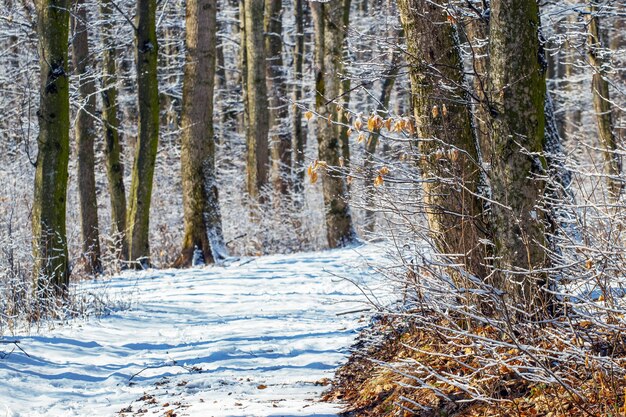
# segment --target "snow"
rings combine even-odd
[[[358,287],[349,281],[365,284],[376,274],[366,265],[378,252],[373,246],[313,253],[241,259],[223,267],[214,266],[183,270],[150,270],[83,284],[78,291],[106,292],[107,297],[132,301],[130,309],[116,311],[99,319],[76,320],[34,333],[14,335],[27,355],[17,350],[0,360],[0,416],[112,416],[125,409],[120,415],[166,415],[171,409],[176,416],[334,416],[340,411],[340,405],[321,402],[318,398],[327,387],[316,383],[333,376],[334,370],[344,361],[358,330],[365,320],[361,313],[336,314],[363,309],[366,299]],[[11,350],[5,344],[0,349]]]

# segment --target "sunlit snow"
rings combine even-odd
[[[362,313],[349,313],[367,308],[366,299],[357,286],[342,277],[365,285],[375,273],[367,267],[367,258],[373,256],[374,248],[366,247],[293,255],[240,259],[225,267],[208,267],[185,270],[150,270],[83,285],[81,291],[106,291],[116,297],[132,301],[131,309],[117,311],[99,319],[78,320],[50,329],[15,335],[27,355],[17,350],[0,360],[0,416],[112,416],[124,409],[126,415],[164,415],[171,410],[178,416],[335,416],[341,406],[319,402],[320,395],[327,387],[315,384],[325,378],[331,378],[336,367],[344,361],[359,327],[365,324]],[[0,351],[8,352],[12,348],[0,345]]]

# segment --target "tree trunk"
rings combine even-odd
[[[316,103],[316,110],[319,115],[317,123],[318,157],[331,167],[322,178],[328,244],[332,248],[344,246],[354,241],[356,237],[353,227],[351,214],[348,204],[348,197],[346,181],[341,173],[333,170],[340,165],[341,148],[340,135],[340,127],[335,124],[340,118],[337,108],[337,99],[340,94],[342,85],[340,75],[342,68],[343,49],[345,30],[343,16],[343,2],[339,0],[331,0],[324,3],[314,2],[310,4],[313,15],[315,39]]]
[[[77,76],[80,105],[76,115],[75,131],[77,146],[77,173],[81,228],[82,250],[88,273],[94,275],[102,273],[102,268],[99,235],[94,164],[94,145],[96,134],[95,122],[96,104],[96,96],[95,75],[89,49],[89,41],[87,25],[87,12],[84,0],[77,0],[75,14],[73,18],[72,61]]]
[[[213,97],[216,57],[216,18],[217,0],[186,0],[186,60],[183,91],[182,140],[181,159],[185,231],[181,254],[175,265],[181,267],[201,263],[196,253],[201,252],[204,264],[218,262],[226,257],[224,245],[215,169],[215,145],[213,135]]]
[[[137,266],[146,267],[150,265],[149,252],[149,213],[153,182],[153,177],[158,144],[159,128],[159,101],[157,75],[157,63],[158,47],[156,35],[156,0],[137,0],[137,7],[137,82],[139,117],[138,139],[135,151],[135,156],[129,200],[128,216],[129,260],[138,263]]]
[[[115,35],[112,31],[112,25],[111,20],[114,13],[113,6],[110,0],[103,0],[100,7],[102,19],[103,59],[102,95],[103,109],[103,121],[105,132],[105,144],[104,149],[106,170],[107,174],[111,208],[112,233],[114,237],[118,254],[121,260],[126,260],[128,255],[128,248],[126,234],[126,198],[124,180],[124,167],[120,157],[122,150],[120,141],[118,112],[119,108],[118,98],[116,60],[117,54]]]
[[[623,186],[620,176],[622,168],[621,156],[617,153],[617,145],[615,136],[613,131],[612,108],[610,100],[609,85],[602,68],[603,62],[600,52],[603,47],[599,24],[597,1],[592,0],[589,7],[588,36],[588,57],[593,70],[592,85],[593,105],[595,113],[600,142],[604,155],[604,173],[607,178],[607,185],[611,201],[619,201]]]
[[[424,179],[423,185],[424,199],[430,230],[438,251],[452,264],[461,264],[466,272],[479,279],[487,278],[486,249],[481,240],[487,236],[483,218],[483,204],[480,198],[481,173],[478,155],[478,144],[472,126],[469,96],[464,89],[464,77],[455,25],[449,23],[442,4],[446,3],[442,0],[432,3],[426,0],[400,0],[399,7],[407,43],[409,69],[417,134],[419,138],[420,165]],[[466,278],[467,274],[453,270],[452,276],[458,289],[476,287]]]
[[[50,291],[59,295],[65,294],[69,283],[69,274],[66,232],[66,203],[69,151],[69,127],[68,48],[69,20],[69,0],[36,0],[37,30],[39,41],[40,87],[40,103],[38,112],[39,130],[38,142],[39,148],[36,165],[32,219],[33,234],[34,278],[37,290],[47,295]]]
[[[538,207],[544,191],[545,181],[541,178],[546,172],[546,160],[541,155],[543,150],[545,121],[544,110],[546,90],[545,73],[545,59],[539,45],[539,16],[537,2],[527,0],[492,0],[490,20],[490,60],[491,112],[493,116],[491,129],[493,150],[491,177],[492,197],[497,204],[493,204],[493,234],[497,270],[494,279],[495,286],[504,291],[509,299],[521,310],[541,315],[549,311],[551,300],[543,288],[547,283],[546,273],[542,269],[547,266],[546,243],[543,222],[543,211]]]
[[[269,102],[271,126],[270,138],[273,170],[272,181],[277,192],[284,195],[290,193],[291,175],[291,139],[289,125],[289,109],[285,99],[287,90],[286,89],[282,55],[282,0],[266,0],[265,29],[266,34],[265,45],[268,63],[267,68],[267,88],[269,92]]]
[[[364,166],[364,175],[365,209],[364,229],[370,233],[374,232],[376,221],[376,213],[373,208],[374,204],[375,188],[373,184],[375,179],[374,158],[380,135],[379,131],[375,131],[370,133],[365,149]],[[388,108],[390,101],[392,92],[399,69],[399,55],[394,47],[391,52],[390,68],[386,74],[382,85],[377,114],[381,117],[388,115]]]
[[[472,83],[474,97],[473,114],[474,124],[481,154],[483,161],[491,165],[491,158],[493,154],[490,133],[490,123],[489,104],[487,99],[489,58],[488,50],[489,28],[488,16],[484,11],[474,7],[474,10],[470,12],[470,17],[464,28],[468,43],[470,46],[472,69],[473,70]]]
[[[239,116],[237,122],[237,132],[247,135],[246,130],[249,122],[248,111],[248,88],[247,59],[246,22],[245,18],[246,14],[245,0],[239,0],[239,25],[240,29],[239,33],[240,37],[239,39],[240,43],[239,54],[238,58],[239,64],[239,69],[242,101],[244,105],[243,110]]]
[[[303,76],[304,48],[304,23],[303,0],[294,0],[295,25],[296,35],[293,53],[294,57],[294,75],[293,98],[294,103],[293,120],[292,144],[293,152],[293,167],[294,189],[297,195],[302,196],[304,191],[305,163],[306,130],[302,129],[302,110],[299,103],[302,98],[303,92],[302,80]]]
[[[264,0],[245,0],[245,30],[247,70],[246,84],[247,90],[247,112],[248,122],[246,126],[247,160],[247,187],[249,196],[262,204],[263,200],[261,193],[264,186],[268,183],[269,153],[268,143],[269,123],[269,114],[266,81],[266,66],[264,48]]]

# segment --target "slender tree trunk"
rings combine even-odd
[[[320,116],[317,121],[318,158],[331,167],[338,167],[340,163],[341,150],[340,129],[335,123],[340,117],[337,108],[337,100],[341,91],[341,80],[339,75],[342,71],[343,48],[345,32],[343,17],[343,2],[339,0],[332,0],[324,3],[315,2],[311,3],[315,32],[316,110]],[[347,184],[342,174],[328,170],[322,179],[328,243],[331,248],[344,246],[354,241],[356,237],[353,227],[348,201]]]
[[[112,233],[115,239],[120,260],[126,260],[128,255],[128,248],[126,234],[126,198],[124,180],[124,167],[121,159],[122,149],[120,141],[119,129],[120,125],[118,117],[119,106],[118,98],[116,60],[117,56],[116,40],[114,36],[111,20],[114,13],[113,6],[109,0],[103,0],[100,4],[102,20],[103,58],[102,96],[103,110],[103,119],[105,139],[104,151],[111,210]]]
[[[40,101],[38,113],[39,131],[38,141],[39,149],[36,165],[32,219],[34,268],[33,272],[37,290],[45,293],[52,291],[59,295],[65,294],[69,283],[69,274],[66,232],[66,203],[69,151],[69,127],[68,48],[69,20],[69,0],[36,0],[37,18],[37,30],[39,42],[40,88]]]
[[[213,135],[213,97],[216,57],[216,16],[217,0],[186,0],[186,60],[183,91],[182,140],[181,158],[185,231],[181,254],[176,262],[176,266],[189,266],[198,262],[196,252],[200,251],[204,262],[211,263],[221,261],[226,255],[224,245],[215,169],[215,145]]]
[[[87,25],[87,12],[84,0],[77,0],[75,14],[73,18],[72,61],[77,76],[80,99],[80,106],[77,112],[75,127],[78,154],[77,159],[77,173],[80,208],[81,235],[83,256],[89,273],[94,275],[102,272],[96,193],[94,153],[94,144],[96,136],[95,118],[96,108],[96,95],[95,74],[89,50],[89,41]]]
[[[247,127],[249,123],[249,116],[248,112],[249,108],[248,101],[248,80],[247,59],[246,22],[245,18],[246,14],[245,0],[239,0],[239,9],[240,45],[238,61],[239,61],[240,80],[242,101],[244,105],[243,111],[238,118],[237,127],[238,127],[237,131],[246,135]]]
[[[339,138],[341,145],[341,155],[345,170],[349,172],[350,166],[350,156],[349,129],[350,120],[347,111],[350,102],[351,78],[345,74],[342,74],[343,80],[341,81],[340,98],[337,104],[341,110],[337,112],[337,119],[339,131]],[[342,0],[342,22],[346,32],[349,25],[350,10],[351,4],[351,0]],[[342,61],[341,65],[342,69],[346,66],[343,64],[348,60],[347,37],[345,33],[343,36],[342,55]],[[350,184],[346,183],[349,194]]]
[[[266,34],[265,45],[268,63],[267,68],[267,88],[269,92],[269,102],[271,126],[270,137],[273,170],[272,179],[275,190],[284,195],[289,193],[291,189],[291,156],[292,152],[291,145],[292,140],[289,127],[289,109],[285,99],[287,93],[282,55],[282,0],[266,0],[265,29]]]
[[[607,177],[607,184],[610,198],[613,202],[619,200],[623,186],[623,181],[619,178],[622,170],[622,163],[621,158],[617,151],[617,142],[613,131],[612,108],[610,100],[609,85],[602,68],[603,62],[600,52],[603,46],[600,30],[600,23],[597,15],[598,1],[591,0],[589,8],[588,37],[588,57],[593,70],[592,85],[593,105],[595,113],[600,142],[604,155],[604,173]]]
[[[268,182],[269,172],[269,150],[268,146],[269,116],[266,80],[266,66],[264,48],[264,0],[245,0],[245,28],[247,76],[246,84],[247,90],[247,110],[248,122],[246,126],[247,160],[247,187],[249,196],[258,201],[263,202],[261,191]]]
[[[129,200],[128,214],[129,260],[138,262],[138,266],[145,267],[150,266],[149,251],[149,215],[159,132],[159,101],[157,75],[157,63],[158,47],[156,35],[156,0],[137,0],[137,83],[139,115],[138,141],[135,150],[135,156]]]
[[[483,216],[483,204],[480,198],[481,179],[477,140],[472,127],[469,97],[464,89],[463,71],[455,26],[449,23],[443,7],[446,1],[431,2],[424,0],[402,0],[398,3],[407,42],[414,112],[421,156],[420,165],[425,180],[423,184],[424,198],[430,230],[439,252],[453,264],[462,264],[467,272],[482,280],[489,274],[486,264],[486,250],[481,240],[487,237]],[[456,271],[451,274],[458,289],[475,287],[462,272]]]
[[[293,130],[292,134],[293,142],[292,146],[293,152],[293,167],[294,189],[297,195],[302,195],[304,191],[305,161],[306,132],[302,127],[302,109],[298,106],[303,94],[302,88],[304,53],[304,23],[303,0],[294,0],[295,25],[296,33],[295,43],[293,52],[294,58],[294,75],[293,98],[294,103],[293,120]]]
[[[538,6],[535,1],[521,0],[492,0],[490,20],[490,71],[491,101],[493,118],[491,128],[493,151],[491,176],[492,198],[498,203],[493,205],[493,234],[497,271],[494,282],[520,309],[540,315],[549,311],[551,300],[543,288],[547,283],[546,273],[541,270],[547,266],[546,241],[543,223],[543,211],[538,207],[544,191],[545,181],[540,178],[546,171],[546,160],[541,155],[543,150],[545,121],[544,110],[546,92],[545,61],[539,46],[539,19]]]
[[[378,130],[370,133],[365,149],[364,167],[365,212],[364,229],[370,233],[374,232],[376,221],[376,213],[373,209],[374,204],[375,188],[373,185],[375,177],[374,162],[374,157],[379,140],[380,134]],[[392,48],[391,57],[390,68],[385,77],[383,82],[379,99],[379,105],[377,109],[377,114],[381,117],[388,115],[388,109],[392,92],[399,69],[398,61],[399,54]]]
[[[470,18],[464,28],[467,39],[470,46],[471,60],[473,72],[472,80],[472,84],[474,96],[473,115],[474,124],[483,161],[491,164],[491,158],[493,154],[490,133],[490,123],[489,104],[487,99],[488,81],[489,56],[488,52],[489,24],[488,18],[484,11],[476,8],[471,11]]]

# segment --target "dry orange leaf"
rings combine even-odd
[[[306,111],[304,115],[307,121],[308,121],[313,117],[313,113],[310,111]]]

